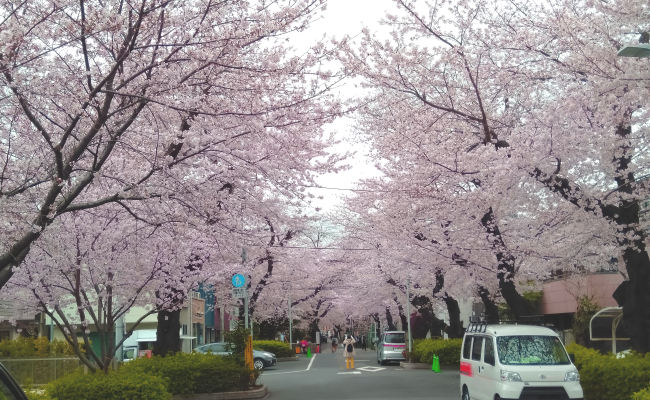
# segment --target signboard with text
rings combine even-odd
[[[246,292],[245,288],[241,287],[236,287],[232,289],[232,297],[235,298],[245,298],[246,296]]]

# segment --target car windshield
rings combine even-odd
[[[506,365],[566,365],[570,363],[569,359],[563,346],[559,339],[553,336],[504,336],[502,337],[497,337],[497,350],[500,363]]]
[[[405,337],[404,333],[394,333],[390,334],[386,334],[385,343],[394,344],[404,344],[405,342]]]

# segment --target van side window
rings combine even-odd
[[[483,359],[484,363],[494,366],[495,364],[495,356],[493,340],[491,337],[487,337],[489,338],[485,338],[484,352],[484,356]]]
[[[465,338],[463,346],[463,359],[469,359],[470,357],[471,352],[472,336],[465,336]]]
[[[475,337],[472,352],[472,360],[479,361],[481,360],[482,345],[483,341],[483,337]]]

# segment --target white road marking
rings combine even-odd
[[[316,357],[316,355],[315,353],[312,357],[312,359],[309,364],[306,370],[307,371],[309,371]]]
[[[284,372],[266,373],[262,374],[262,376],[278,375],[281,374],[288,374],[302,372],[306,372],[306,370],[301,370],[297,371],[292,371]]]
[[[358,368],[358,370],[370,372],[375,372],[387,369],[387,368],[378,367],[366,366],[367,367]]]
[[[356,372],[357,371],[353,372],[340,372],[337,374],[361,374],[361,372]]]
[[[307,368],[308,369],[296,371],[279,372],[267,373],[263,373],[263,376],[267,376],[285,374],[289,374],[293,373],[304,372],[309,371],[315,359],[316,355],[314,354]]]

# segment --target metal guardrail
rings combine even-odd
[[[0,359],[0,362],[21,386],[30,382],[35,385],[44,385],[78,369],[82,364],[76,357],[52,358],[42,357],[44,358],[18,358]]]

